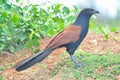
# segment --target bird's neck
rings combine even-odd
[[[84,29],[88,29],[89,25],[90,16],[79,15],[73,24],[73,25],[78,26],[80,26]]]

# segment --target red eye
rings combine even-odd
[[[88,13],[92,12],[90,11],[92,10],[88,10]]]
[[[88,12],[89,13],[90,13],[94,10],[89,9]]]

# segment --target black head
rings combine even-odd
[[[90,16],[96,13],[98,13],[100,12],[90,8],[85,8],[87,9],[83,9],[80,14],[86,16]]]
[[[97,13],[99,13],[99,11],[94,10],[90,8],[86,8],[82,10],[73,24],[77,26],[81,25],[84,26],[88,26],[90,17],[94,14]]]

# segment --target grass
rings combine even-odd
[[[4,80],[2,76],[0,76],[0,80]]]
[[[1,72],[6,69],[6,66],[0,66],[0,72]]]
[[[72,79],[79,80],[88,80],[88,78],[94,79],[97,80],[116,80],[116,78],[120,73],[120,54],[111,54],[113,53],[108,54],[108,53],[100,55],[101,54],[94,54],[78,51],[80,52],[77,52],[75,53],[79,61],[80,62],[84,64],[84,65],[77,69],[74,69],[73,67],[74,63],[69,59],[71,58],[67,58],[65,61],[64,65],[60,65],[62,64],[60,63],[55,67],[57,68],[56,71],[51,72],[55,74],[54,75],[58,73],[59,73],[61,78],[64,80],[74,80]],[[53,74],[52,75],[53,77]]]

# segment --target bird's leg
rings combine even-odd
[[[82,64],[78,62],[77,58],[73,55],[70,55],[70,56],[72,60],[75,64],[75,68],[82,66]]]

